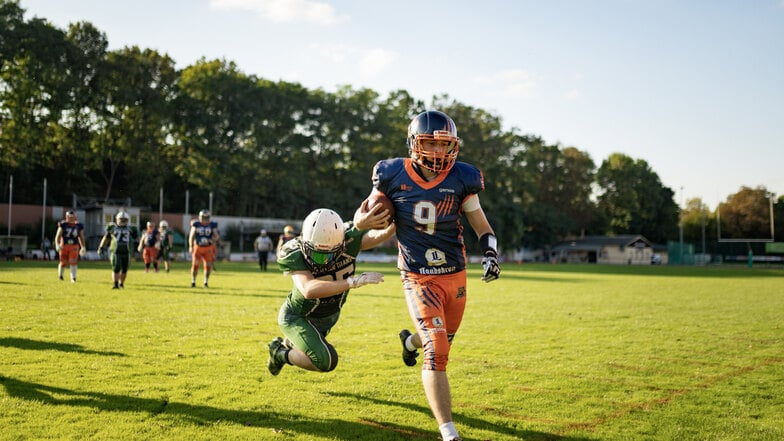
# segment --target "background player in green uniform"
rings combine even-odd
[[[346,301],[349,289],[382,282],[383,274],[375,272],[367,272],[354,276],[356,258],[360,251],[376,247],[392,235],[395,228],[391,225],[385,228],[386,211],[379,205],[371,211],[366,213],[357,212],[353,223],[344,224],[340,216],[332,210],[322,208],[313,211],[303,221],[302,235],[285,243],[278,255],[278,263],[281,270],[292,276],[293,286],[279,313],[278,322],[286,338],[277,337],[268,345],[269,351],[268,369],[272,375],[277,375],[286,363],[311,371],[330,372],[337,366],[338,358],[336,349],[325,339],[339,318],[341,310]]]
[[[165,270],[168,274],[170,270],[171,253],[173,246],[173,235],[169,228],[168,222],[165,220],[161,220],[159,224],[160,242],[160,252],[158,255],[158,259],[163,261]]]
[[[130,216],[124,211],[120,211],[115,216],[115,223],[111,223],[106,226],[106,231],[98,247],[98,254],[102,255],[106,246],[108,246],[110,253],[110,260],[112,267],[112,271],[113,289],[123,288],[127,273],[133,248],[132,244],[135,240],[137,236],[136,232],[129,227]]]

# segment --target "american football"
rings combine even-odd
[[[385,208],[388,212],[388,215],[386,221],[386,226],[393,222],[395,210],[392,201],[382,193],[374,190],[363,202],[361,206],[361,211],[364,213],[370,212],[376,205],[380,204],[384,207],[379,211],[384,211]]]

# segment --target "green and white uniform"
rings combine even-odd
[[[158,259],[164,261],[170,261],[171,259],[170,254],[173,247],[169,240],[173,233],[169,230],[163,231],[159,230],[160,236],[160,252],[158,255]]]
[[[132,245],[136,238],[136,234],[129,226],[119,226],[114,223],[111,223],[106,226],[105,236],[112,238],[109,246],[110,254],[110,260],[114,273],[127,273],[133,247]]]
[[[341,310],[347,299],[348,290],[329,297],[317,299],[306,299],[294,285],[279,313],[278,322],[285,336],[291,341],[292,345],[306,353],[317,368],[324,372],[332,371],[337,365],[338,357],[333,346],[326,341],[326,337],[339,318]],[[298,271],[310,271],[315,279],[333,281],[346,279],[354,274],[356,258],[361,249],[362,238],[366,232],[355,229],[348,224],[345,234],[346,251],[335,259],[333,264],[322,267],[312,267],[308,265],[302,251],[300,238],[286,242],[278,255],[278,265],[281,270],[288,273]]]

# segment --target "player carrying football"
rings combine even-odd
[[[423,348],[422,379],[425,393],[444,440],[452,441],[460,439],[452,420],[451,395],[446,369],[452,341],[460,326],[466,302],[466,251],[463,243],[461,217],[463,213],[478,237],[483,256],[483,281],[488,282],[498,279],[500,272],[497,257],[496,238],[476,195],[485,188],[482,173],[475,166],[456,161],[460,142],[455,124],[450,117],[439,111],[426,111],[413,118],[408,129],[409,157],[382,160],[375,165],[372,178],[374,188],[383,193],[392,201],[395,209],[394,223],[399,244],[398,263],[409,313],[417,330],[413,335],[406,329],[399,334],[403,347],[403,361],[408,366],[416,365],[417,348]]]

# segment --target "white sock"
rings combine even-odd
[[[448,441],[459,437],[458,433],[453,423],[454,422],[443,423],[439,428],[444,441]]]
[[[70,267],[71,279],[74,280],[76,279],[77,268],[76,266],[72,266]]]
[[[63,267],[62,265],[58,265],[58,276],[61,277],[63,276],[63,271],[64,273]]]
[[[405,345],[406,349],[410,351],[414,351],[417,349],[413,344],[412,340],[413,336],[413,334],[407,337],[405,341]]]

